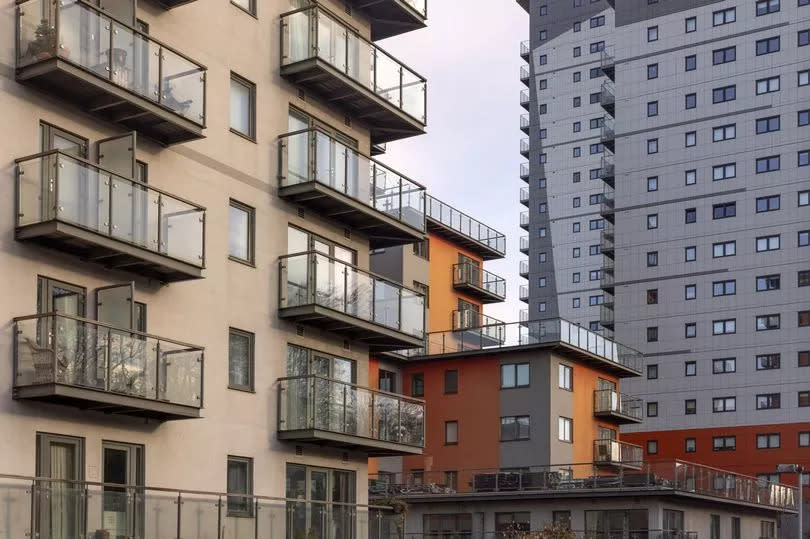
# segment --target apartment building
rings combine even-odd
[[[424,346],[424,293],[369,271],[369,250],[424,241],[425,187],[373,158],[388,143],[425,132],[426,80],[377,45],[376,40],[426,26],[425,0],[344,1],[272,0],[20,0],[0,15],[0,35],[5,36],[0,109],[4,111],[3,166],[0,260],[5,282],[0,350],[8,360],[0,370],[0,456],[0,536],[72,539],[80,537],[314,537],[334,539],[388,535],[388,512],[366,506],[368,455],[420,454],[423,447],[424,402],[367,388],[370,354]]]
[[[530,1],[531,43],[526,52],[532,71],[530,113],[531,197],[547,197],[554,258],[546,267],[536,253],[529,261],[531,276],[553,267],[557,288],[538,292],[537,301],[556,302],[559,309],[572,309],[577,302],[567,287],[574,277],[566,266],[578,251],[586,265],[572,271],[595,276],[603,294],[598,318],[595,310],[572,320],[595,327],[597,318],[604,331],[645,353],[645,376],[627,382],[627,391],[646,400],[644,424],[625,426],[625,438],[643,446],[649,458],[681,458],[718,465],[768,481],[796,482],[795,474],[777,474],[779,463],[808,464],[810,401],[807,342],[810,331],[807,224],[810,185],[802,170],[808,163],[806,135],[810,21],[806,2],[777,0],[743,3],[732,1],[661,2]],[[578,222],[568,216],[578,201],[593,201],[600,214]],[[530,206],[531,233],[547,226],[542,213]],[[572,165],[577,167],[560,176],[551,174]]]

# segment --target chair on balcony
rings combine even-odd
[[[44,346],[29,338],[25,338],[25,345],[20,347],[19,353],[20,355],[20,367],[27,364],[32,365],[34,374],[32,385],[41,384],[54,382],[54,353],[52,349]],[[23,359],[26,355],[28,359]]]

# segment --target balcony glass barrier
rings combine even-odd
[[[524,235],[520,237],[520,250],[523,251],[528,251],[530,246],[530,241],[528,235]]]
[[[529,67],[527,66],[521,66],[520,69],[520,80],[524,81],[529,79],[530,78]]]
[[[575,529],[566,530],[565,538],[580,539],[700,539],[697,532],[673,530],[612,528],[610,532]],[[467,532],[460,536],[471,539],[502,539],[505,533],[514,533],[510,532],[487,530],[481,530],[473,532]],[[521,536],[526,535],[532,537],[545,537],[554,532],[549,524],[543,527],[523,530],[518,532]],[[420,533],[406,532],[401,539],[432,539],[436,538],[436,533]]]
[[[613,439],[598,439],[594,441],[594,464],[605,464],[638,467],[641,467],[643,460],[643,447]]]
[[[521,309],[519,312],[519,319],[521,323],[527,322],[529,318],[527,309]]]
[[[91,389],[157,401],[202,408],[203,348],[130,330],[118,328],[95,321],[61,314],[49,313],[15,319],[15,387],[55,384]]]
[[[521,163],[520,167],[520,171],[519,174],[522,179],[528,179],[530,172],[530,168],[529,163]]]
[[[340,141],[317,129],[283,135],[279,141],[281,161],[280,186],[284,187],[314,181],[329,187],[422,232],[425,230],[425,188],[377,161],[358,152]]]
[[[495,250],[504,255],[506,251],[506,239],[505,235],[485,225],[479,221],[427,194],[427,217],[464,235]]]
[[[401,539],[398,529],[404,528],[404,514],[396,514],[388,507],[314,501],[303,499],[269,497],[239,493],[192,491],[113,483],[102,483],[9,475],[0,475],[0,495],[6,507],[14,509],[0,511],[0,527],[6,537],[68,537],[75,538],[138,537],[148,539],[161,539],[173,537],[237,539],[256,539],[314,537],[337,539],[364,537],[371,539]]]
[[[467,263],[453,265],[453,278],[454,285],[469,285],[489,292],[502,298],[506,297],[506,286],[505,279],[499,276],[485,270],[479,266]]]
[[[138,30],[106,15],[101,9],[81,0],[65,0],[55,3],[50,0],[25,0],[17,6],[19,25],[17,55],[17,68],[23,67],[56,57],[71,63],[140,97],[151,101],[203,127],[206,119],[205,110],[206,68],[179,52]]]
[[[521,285],[519,288],[519,298],[521,301],[528,300],[529,296],[529,290],[527,285]]]
[[[792,511],[797,509],[797,490],[793,487],[678,460],[665,460],[643,463],[638,460],[639,470],[620,469],[612,472],[595,463],[560,464],[529,466],[519,471],[490,468],[450,470],[457,473],[447,474],[445,470],[415,471],[377,477],[369,474],[369,496],[377,498],[400,497],[498,491],[570,491],[594,489],[659,489],[663,491],[683,491]]]
[[[126,243],[200,267],[204,267],[205,208],[130,178],[120,176],[86,160],[71,156],[58,150],[54,150],[17,160],[18,227],[53,221],[59,221],[75,225]]]
[[[520,97],[519,101],[521,105],[528,105],[530,101],[530,96],[529,91],[524,89],[520,93]]]
[[[424,448],[425,434],[424,429],[425,407],[424,402],[399,395],[375,390],[315,375],[284,378],[279,380],[280,399],[279,432],[313,429]]]
[[[530,126],[530,118],[528,113],[525,113],[520,115],[520,128],[523,129],[528,129]]]
[[[604,118],[602,123],[600,135],[602,140],[611,140],[615,139],[615,120],[610,116]]]
[[[520,55],[523,56],[530,54],[530,45],[529,40],[525,40],[520,42]]]
[[[473,337],[467,337],[468,339],[490,344],[502,342],[505,334],[504,327],[504,322],[471,309],[453,311],[453,330],[457,332],[464,341],[464,335],[472,333]]]
[[[394,282],[362,270],[350,264],[316,252],[283,256],[280,260],[280,273],[282,296],[280,300],[280,308],[316,305],[327,308],[419,338],[424,338],[425,300],[423,295]]]
[[[281,62],[282,66],[316,58],[328,63],[342,74],[348,77],[422,123],[426,123],[426,80],[372,43],[366,40],[322,8],[311,6],[282,15],[282,39]]]
[[[522,138],[520,142],[520,152],[523,153],[528,153],[530,149],[530,145],[529,138]]]
[[[528,187],[522,187],[520,190],[520,202],[525,204],[529,202],[530,198],[530,191]]]
[[[521,260],[519,266],[519,271],[520,275],[528,275],[529,271],[529,264],[527,260]]]
[[[642,400],[636,397],[634,397],[611,390],[594,390],[594,409],[596,413],[615,413],[642,420]]]
[[[525,227],[529,225],[530,223],[529,211],[522,211],[520,214],[520,226]]]

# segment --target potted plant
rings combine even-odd
[[[26,55],[31,58],[42,60],[52,57],[56,54],[57,46],[57,34],[56,29],[50,26],[48,20],[43,19],[34,31],[35,39],[29,43]]]

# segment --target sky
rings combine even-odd
[[[523,86],[519,79],[520,66],[524,63],[519,54],[520,41],[528,39],[529,16],[514,0],[428,0],[428,28],[378,42],[380,46],[427,79],[428,89],[427,134],[388,144],[386,154],[378,159],[425,186],[430,194],[505,234],[507,238],[507,255],[506,259],[487,262],[484,268],[505,278],[507,282],[507,303],[486,306],[485,313],[507,322],[518,321],[519,309],[527,307],[518,300],[518,286],[527,282],[518,275],[519,260],[526,257],[519,250],[519,237],[527,233],[519,227],[519,212],[527,208],[519,204],[519,189],[527,184],[518,177],[520,163],[526,160],[519,153],[519,140],[526,136],[519,128],[519,114],[526,112],[519,106],[519,94]]]

